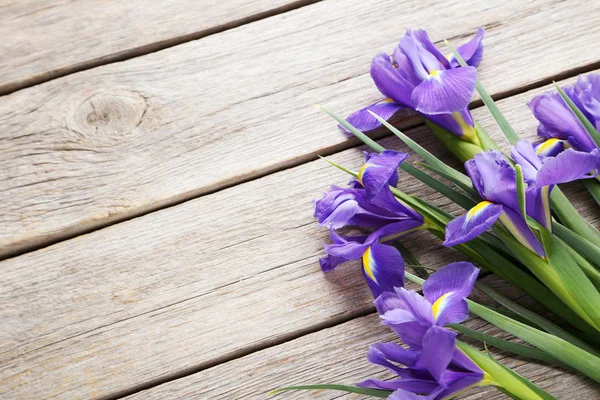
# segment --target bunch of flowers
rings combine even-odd
[[[354,134],[375,152],[365,154],[365,162],[356,172],[330,162],[353,177],[347,187],[333,187],[314,203],[316,220],[330,230],[331,244],[325,244],[325,255],[319,262],[326,273],[347,260],[361,260],[363,274],[383,323],[397,334],[399,342],[372,344],[366,359],[391,371],[396,377],[387,381],[368,379],[355,386],[317,385],[279,389],[335,389],[395,400],[449,399],[473,386],[492,385],[517,400],[555,398],[485,354],[457,339],[457,331],[523,356],[568,367],[600,383],[600,232],[580,215],[557,185],[581,179],[600,205],[600,133],[600,75],[581,76],[575,85],[536,97],[527,104],[539,122],[537,142],[519,138],[479,81],[476,68],[483,57],[483,29],[479,29],[474,39],[455,49],[448,43],[453,55],[443,55],[423,30],[408,30],[391,55],[377,54],[371,63],[371,78],[384,98],[343,119],[326,110],[346,132]],[[560,323],[551,322],[477,282],[479,271],[470,261],[450,264],[422,280],[405,269],[403,255],[413,258],[400,243],[404,237],[416,231],[429,231],[449,247],[454,247],[477,265],[516,286],[555,314]],[[408,108],[421,115],[435,136],[464,164],[464,173],[448,166],[386,121],[401,108]],[[400,169],[438,191],[465,209],[465,214],[457,217],[397,187]],[[512,146],[506,155],[474,120],[467,106],[476,89]],[[408,153],[386,150],[362,132],[385,125],[426,162],[420,164],[433,176],[407,162]],[[471,312],[528,343],[516,344],[470,330],[461,325]],[[500,312],[467,299],[476,286],[511,312]],[[422,294],[404,288],[405,278],[422,285]],[[360,233],[351,235],[340,233],[355,228]]]

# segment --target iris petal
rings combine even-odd
[[[458,52],[467,64],[474,67],[478,67],[483,57],[483,48],[482,41],[485,32],[482,28],[478,28],[476,36],[468,42],[458,47],[457,50]],[[453,56],[450,62],[453,68],[459,67],[460,64],[458,62]]]
[[[446,237],[443,245],[449,247],[472,240],[493,226],[503,212],[503,206],[486,201],[482,201],[474,207],[465,215],[454,219],[447,224],[446,231]]]
[[[537,175],[537,187],[568,182],[584,178],[597,176],[600,166],[600,150],[596,149],[588,153],[577,151],[573,149],[568,149],[554,157],[546,158]]]
[[[377,241],[363,254],[363,269],[366,280],[372,292],[374,298],[378,298],[382,292],[389,292],[393,291],[395,287],[400,287],[404,285],[404,263],[400,253],[397,249],[391,246],[382,244]]]
[[[381,126],[381,122],[368,112],[370,111],[381,117],[386,120],[390,118],[399,110],[404,107],[390,98],[386,98],[359,110],[351,114],[346,120],[346,121],[359,130],[365,132],[373,130]],[[349,134],[349,132],[346,128],[339,124],[340,129]]]
[[[381,53],[374,57],[371,63],[370,75],[378,89],[383,95],[402,105],[410,107],[410,94],[415,86],[404,78],[400,72],[392,65],[389,55]]]
[[[426,114],[438,114],[458,112],[468,107],[472,95],[474,91],[477,77],[477,70],[473,67],[463,67],[454,69],[434,71],[420,84],[414,89],[411,95],[411,101],[416,111]]]
[[[443,327],[433,326],[427,332],[424,337],[420,360],[431,374],[435,380],[439,382],[451,361],[455,351],[456,337],[456,333]]]

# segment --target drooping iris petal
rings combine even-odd
[[[358,180],[365,187],[367,198],[372,201],[382,190],[390,185],[395,186],[398,180],[398,174],[397,170],[400,163],[404,161],[408,156],[408,154],[385,149],[381,154],[373,153],[368,155],[366,162],[358,171]]]
[[[437,325],[442,326],[452,323],[459,323],[465,320],[468,316],[468,306],[465,299],[472,291],[480,269],[475,268],[471,263],[465,262],[458,262],[452,263],[437,271],[427,280],[423,286],[423,292],[425,297],[432,305],[433,314]]]
[[[468,42],[458,47],[457,50],[458,52],[467,64],[474,67],[478,67],[483,57],[483,50],[482,41],[485,32],[482,28],[478,28],[476,36]],[[453,55],[450,58],[450,63],[453,68],[459,67],[460,65]]]
[[[330,229],[330,235],[333,242],[332,244],[325,244],[324,246],[326,253],[333,257],[342,258],[346,261],[360,259],[371,243],[365,243],[368,237],[364,236],[346,237],[339,235],[334,231]]]
[[[404,263],[400,253],[397,249],[391,246],[382,244],[376,241],[363,253],[363,269],[367,283],[375,299],[383,292],[389,292],[393,291],[395,287],[400,287],[404,285]]]
[[[582,152],[572,149],[568,149],[554,157],[546,158],[543,163],[537,174],[536,184],[538,188],[545,186],[569,182],[580,179],[595,177],[600,169],[600,150],[595,149],[590,152]]]
[[[446,70],[435,70],[420,84],[414,89],[411,95],[411,102],[417,111],[426,114],[438,114],[458,112],[468,107],[472,94],[474,90],[477,77],[477,70],[473,67],[465,67]]]
[[[474,207],[465,215],[455,218],[447,224],[446,231],[446,236],[443,245],[449,247],[469,241],[478,236],[493,226],[503,212],[503,206],[488,201],[484,201],[479,203]]]
[[[592,73],[587,75],[580,75],[575,85],[571,88],[565,88],[565,91],[578,107],[598,130],[600,127],[600,74]]]
[[[435,380],[439,382],[451,361],[454,354],[456,342],[456,333],[442,327],[434,326],[428,330],[423,339],[423,348],[420,355],[420,361],[427,369],[431,374]]]
[[[414,87],[392,64],[389,55],[381,53],[374,57],[371,64],[370,75],[379,91],[385,96],[404,106],[410,106],[410,95]]]
[[[380,296],[375,299],[374,303],[376,308],[379,315],[382,315],[391,310],[396,309],[401,309],[403,304],[401,300],[398,295],[394,292],[383,292]]]
[[[548,139],[555,138],[565,140],[574,145],[575,149],[581,151],[590,151],[597,147],[583,126],[572,112],[558,93],[547,93],[534,98],[527,104],[534,115],[540,123],[538,127],[538,135]]]
[[[386,120],[390,118],[399,110],[404,107],[401,104],[394,101],[390,98],[386,98],[376,102],[351,114],[346,120],[346,121],[359,130],[365,132],[373,130],[381,126],[381,122],[370,114],[370,111]],[[344,132],[349,133],[349,132],[344,126],[340,125],[339,126]]]
[[[328,255],[320,258],[319,261],[320,266],[323,272],[327,272],[331,271],[337,267],[339,265],[347,261],[347,260],[341,257],[335,257]]]

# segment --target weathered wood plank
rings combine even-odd
[[[0,299],[0,316],[3,322],[0,332],[0,380],[10,397],[89,397],[100,396],[187,369],[209,364],[253,346],[284,340],[292,333],[351,316],[370,308],[370,300],[355,263],[323,277],[317,264],[327,233],[312,221],[310,200],[332,183],[343,184],[348,179],[322,161],[315,161],[67,241],[1,263],[4,281]],[[453,251],[440,248],[439,242],[426,234],[412,239],[417,256],[427,265],[439,266],[458,258]],[[404,175],[400,187],[442,205],[446,201]],[[333,160],[352,167],[360,165],[362,156],[358,148],[333,155]],[[408,132],[438,155],[442,152],[426,129],[421,127]],[[518,118],[515,127],[519,133],[531,136],[535,133],[533,118]],[[522,109],[527,93],[499,102],[504,110]],[[487,128],[493,124],[484,109],[476,109],[475,115]],[[580,185],[572,185],[572,197],[584,200],[586,196]],[[594,220],[598,221],[598,207],[588,207]],[[382,144],[398,146],[400,141],[388,138]]]
[[[370,315],[327,329],[300,338],[200,372],[126,397],[127,400],[156,399],[264,399],[267,392],[277,387],[316,383],[333,383],[354,384],[368,378],[386,379],[394,376],[371,364],[366,359],[366,352],[369,345],[378,342],[398,341],[395,335],[381,325],[376,315]],[[490,348],[495,358],[561,399],[592,399],[599,395],[597,384],[580,376],[567,373],[563,370],[510,357],[496,349]],[[361,399],[366,397],[329,391],[300,391],[284,393],[271,398],[280,400],[314,398],[323,399]],[[505,395],[490,386],[471,390],[459,399],[508,399]],[[503,337],[510,337],[480,320],[471,320],[466,325]]]
[[[225,2],[205,1],[191,1],[149,2],[140,0],[123,2],[94,0],[90,1],[69,1],[27,0],[0,5],[2,20],[0,27],[0,36],[4,38],[0,66],[0,95],[31,85],[87,68],[155,51],[216,32],[234,27],[310,3],[312,1],[276,0],[256,0],[248,1],[238,0]]]
[[[309,105],[318,101],[343,115],[378,98],[367,74],[370,57],[379,50],[390,50],[405,27],[427,27],[434,38],[465,36],[481,25],[488,27],[485,58],[480,75],[492,93],[506,92],[600,60],[600,50],[588,39],[600,30],[600,16],[589,2],[536,1],[523,3],[515,0],[487,2],[446,1],[440,8],[435,1],[410,1],[348,2],[330,0],[136,59],[108,65],[11,94],[0,100],[0,171],[2,211],[0,215],[0,257],[44,245],[280,169],[350,145],[347,137],[338,131],[329,119]],[[551,51],[553,62],[538,62]],[[457,13],[470,25],[456,24]]]

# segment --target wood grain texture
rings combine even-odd
[[[123,2],[94,0],[90,1],[72,0],[27,0],[23,1],[4,2],[0,6],[2,21],[0,25],[0,36],[4,38],[2,45],[2,58],[0,62],[0,95],[76,71],[146,53],[204,36],[309,3],[310,1],[276,0],[237,0],[224,2],[177,0],[154,2],[139,0]]]
[[[370,2],[331,0],[306,7],[139,58],[86,71],[11,94],[0,99],[0,153],[1,211],[0,256],[7,256],[85,232],[306,161],[320,152],[328,153],[353,144],[335,128],[330,119],[309,105],[318,102],[344,115],[378,98],[367,72],[371,56],[378,51],[390,51],[405,27],[428,27],[433,39],[464,37],[478,26],[487,26],[485,59],[481,67],[481,78],[492,93],[504,93],[600,60],[600,51],[589,38],[600,31],[600,16],[589,2],[532,1],[524,3],[516,0],[485,2],[444,1],[441,8],[435,0],[402,2],[383,0]],[[456,12],[468,23],[456,23]],[[552,62],[539,62],[549,56]]]
[[[324,277],[317,264],[328,232],[316,226],[311,216],[311,199],[331,184],[344,184],[348,178],[322,161],[314,161],[169,208],[2,262],[4,283],[0,298],[0,317],[3,322],[0,332],[0,377],[7,397],[82,398],[99,397],[191,368],[199,368],[236,355],[252,346],[264,346],[329,322],[333,323],[369,309],[370,299],[356,264],[342,267]],[[438,267],[458,258],[454,251],[441,248],[438,240],[424,234],[410,238],[408,244],[424,264]],[[449,202],[403,175],[400,187],[443,206]],[[436,154],[444,153],[426,129],[421,127],[407,132]],[[590,210],[590,219],[597,223],[599,214],[580,185],[573,185],[569,194]],[[353,168],[361,165],[362,155],[359,148],[333,155],[335,161]],[[514,117],[523,109],[524,99],[532,92],[500,102],[501,107]],[[521,135],[535,135],[535,121],[531,118],[518,118],[514,127]],[[477,109],[473,113],[492,134],[497,135],[485,110]],[[405,149],[398,140],[388,138],[381,141],[386,147]]]
[[[369,345],[378,342],[398,341],[395,335],[381,325],[377,316],[373,314],[327,329],[297,339],[206,370],[190,376],[152,388],[127,397],[126,400],[181,399],[264,399],[269,390],[285,386],[320,383],[339,383],[352,385],[368,378],[389,379],[394,375],[366,361],[366,353]],[[513,358],[491,347],[491,352],[495,358],[534,382],[560,399],[569,400],[593,400],[600,394],[597,385],[589,380],[546,365],[540,365],[524,359]],[[284,393],[271,397],[278,400],[307,399],[367,399],[363,396],[331,391],[297,391]],[[471,390],[457,399],[509,399],[491,386]],[[465,325],[504,338],[509,336],[480,320],[470,320]]]

